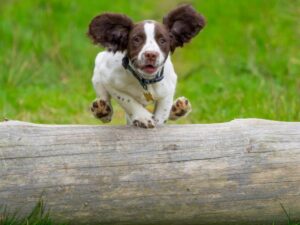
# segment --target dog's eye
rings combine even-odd
[[[141,38],[139,36],[135,36],[134,38],[133,36],[133,41],[136,43],[140,43],[141,42]]]
[[[159,41],[160,44],[165,44],[166,43],[166,39],[162,38],[160,38]]]

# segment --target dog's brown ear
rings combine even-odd
[[[91,22],[89,26],[88,34],[95,44],[100,44],[105,47],[110,51],[116,52],[117,51],[123,51],[127,48],[128,40],[129,33],[133,26],[132,20],[126,16],[121,14],[105,13],[95,17]]]
[[[169,12],[163,19],[163,24],[169,29],[171,41],[171,51],[174,52],[175,48],[181,46],[182,48],[183,44],[189,42],[192,38],[198,34],[200,30],[204,28],[205,24],[205,20],[203,16],[195,11],[195,9],[190,5],[182,5]]]

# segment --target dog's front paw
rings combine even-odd
[[[155,122],[153,118],[154,117],[144,116],[140,116],[135,118],[131,121],[133,121],[132,124],[137,127],[146,128],[154,128],[155,126]]]
[[[91,111],[96,118],[100,119],[103,123],[107,123],[111,121],[113,113],[113,110],[111,104],[107,101],[101,99],[97,99],[92,103],[91,110]]]
[[[190,103],[188,99],[184,97],[180,97],[176,99],[172,106],[169,118],[171,120],[176,120],[181,117],[188,115],[192,110],[191,104]]]

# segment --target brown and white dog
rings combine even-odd
[[[99,53],[96,58],[94,72],[92,80],[94,88],[96,92],[97,98],[92,104],[91,110],[94,116],[104,122],[110,122],[112,117],[113,111],[110,100],[111,96],[119,103],[126,113],[127,123],[140,127],[147,128],[152,128],[156,125],[165,123],[168,119],[175,120],[180,117],[188,114],[191,110],[191,106],[188,100],[183,97],[178,98],[173,104],[173,97],[175,92],[177,77],[170,56],[177,47],[182,47],[184,43],[189,42],[205,25],[204,17],[195,11],[193,7],[189,5],[182,5],[168,13],[164,18],[162,23],[150,20],[146,20],[138,23],[133,23],[131,19],[124,15],[111,13],[104,13],[95,17],[91,22],[89,26],[88,34],[95,43],[104,46],[107,50]],[[144,107],[153,101],[156,105],[153,114]]]

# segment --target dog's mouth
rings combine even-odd
[[[156,72],[158,68],[159,67],[155,67],[154,65],[149,64],[144,66],[141,68],[142,71],[148,74],[152,74]]]

